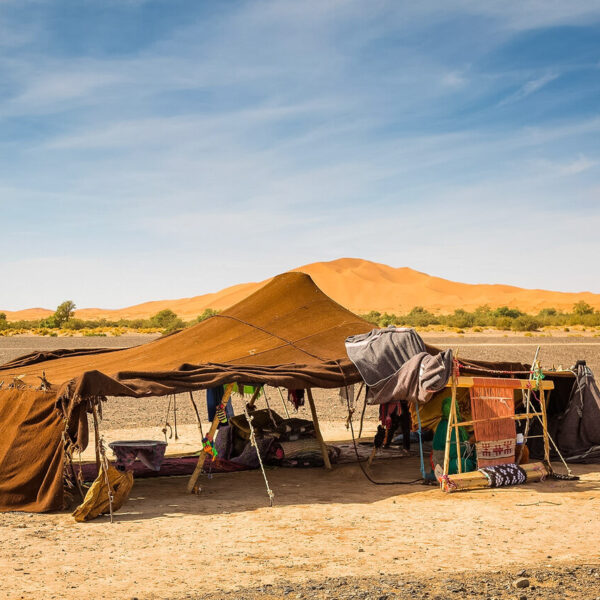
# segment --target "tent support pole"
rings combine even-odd
[[[456,384],[456,376],[453,367],[452,380],[452,395],[450,412],[448,421],[444,459],[443,472],[444,476],[449,474],[450,453],[451,441],[451,435],[455,418],[457,397]],[[457,458],[460,460],[460,451]]]
[[[197,494],[199,491],[199,487],[198,483],[207,454],[203,446],[193,473],[188,483],[187,490],[190,493]],[[209,441],[212,441],[220,423],[219,417],[215,415],[208,433],[206,437]],[[226,405],[233,391],[233,384],[228,384],[225,389],[221,404]]]
[[[550,450],[549,437],[547,423],[546,404],[546,400],[544,390],[541,385],[539,391],[539,396],[540,404],[542,415],[542,422],[544,445],[544,454],[546,465],[550,473],[552,473],[552,469],[550,461]]]
[[[324,462],[324,467],[329,470],[332,469],[328,454],[327,447],[322,436],[313,397],[312,395],[312,391],[309,387],[307,390],[307,395],[311,412],[313,422],[317,439],[321,445],[321,449]]]
[[[99,428],[98,417],[96,409],[94,404],[92,404],[92,411],[94,428],[95,440],[95,445],[96,463],[97,473],[99,473],[101,461],[100,456],[100,451]]]
[[[251,410],[253,409],[262,389],[262,386],[258,386],[256,390],[254,392],[250,400],[247,404],[248,409]]]

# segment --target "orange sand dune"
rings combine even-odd
[[[484,304],[494,307],[505,305],[528,312],[536,312],[543,308],[553,307],[560,310],[570,311],[574,303],[582,300],[600,310],[600,295],[588,292],[572,293],[525,289],[512,286],[493,284],[467,284],[454,282],[422,273],[406,267],[395,268],[382,264],[360,259],[343,258],[334,261],[313,263],[292,270],[307,273],[323,291],[339,303],[357,313],[364,313],[374,309],[382,312],[401,313],[409,311],[413,306],[420,306],[438,313],[447,313],[459,308],[470,310]],[[91,308],[77,310],[76,317],[84,319],[106,318],[110,320],[144,318],[149,317],[168,307],[185,320],[191,320],[208,308],[222,310],[243,299],[268,281],[235,285],[217,292],[184,299],[153,301],[121,309],[99,309]],[[54,311],[37,308],[18,311],[5,311],[9,320],[45,318]]]

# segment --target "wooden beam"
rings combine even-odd
[[[520,389],[527,389],[531,386],[531,382],[526,379],[517,380],[519,379],[501,378],[483,378],[486,379],[494,379],[494,386],[502,387],[505,382],[507,386],[515,384],[513,382],[520,382]],[[456,384],[457,388],[470,388],[475,386],[474,377],[459,377]],[[550,390],[554,389],[554,381],[544,380],[540,382],[540,389],[545,390]],[[452,378],[451,378],[445,387],[452,387]],[[536,389],[535,385],[532,389]]]
[[[476,423],[479,423],[493,421],[508,419],[519,420],[530,419],[536,416],[541,416],[544,414],[540,412],[538,413],[529,413],[529,417],[526,413],[521,414],[501,416],[497,417],[492,417],[484,419],[474,420],[457,423],[457,426],[470,426]]]
[[[199,480],[207,454],[202,446],[202,450],[193,473],[190,478],[187,488],[188,492],[196,494],[199,492]],[[220,422],[218,416],[215,415],[209,431],[206,436],[208,440],[213,440]],[[227,404],[231,395],[233,388],[233,384],[228,384],[225,389],[222,401],[222,404]]]
[[[311,389],[309,388],[305,391],[307,391],[307,395],[311,412],[316,435],[321,447],[322,454],[324,462],[324,467],[329,470],[332,469],[328,454],[327,447],[322,436],[319,423],[315,405]]]

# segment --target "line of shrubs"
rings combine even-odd
[[[536,314],[528,314],[516,309],[505,306],[493,309],[486,305],[479,307],[471,312],[460,309],[455,310],[453,314],[437,315],[419,306],[413,308],[409,313],[401,315],[372,311],[361,316],[375,325],[382,327],[392,325],[418,327],[426,327],[432,325],[439,325],[451,328],[494,328],[502,330],[527,331],[535,331],[543,327],[566,327],[574,325],[579,325],[587,327],[600,327],[600,312],[594,310],[592,306],[584,302],[578,302],[573,306],[573,310],[569,313],[559,311],[553,308],[546,308],[541,310]]]
[[[51,335],[58,330],[62,332],[82,332],[91,336],[90,331],[115,328],[148,332],[153,331],[159,331],[163,333],[170,333],[196,324],[218,314],[218,311],[209,308],[196,318],[190,321],[185,321],[180,318],[171,309],[164,309],[148,319],[121,319],[112,321],[107,319],[89,320],[78,319],[72,316],[75,306],[65,319],[58,309],[56,313],[44,319],[35,320],[8,321],[5,313],[0,313],[0,331],[24,331],[43,332],[42,335]]]
[[[479,307],[471,312],[460,309],[455,310],[453,314],[437,315],[419,306],[413,308],[409,313],[401,315],[371,311],[360,316],[377,326],[384,327],[391,325],[407,326],[423,328],[433,325],[462,329],[469,328],[495,328],[500,330],[535,331],[543,327],[566,327],[574,325],[589,327],[600,327],[600,313],[585,302],[577,302],[570,313],[562,312],[552,308],[546,308],[533,315],[505,306],[493,309],[486,305]],[[149,332],[154,331],[169,333],[194,325],[218,314],[216,310],[208,308],[194,320],[184,321],[170,309],[164,309],[148,319],[121,319],[113,321],[107,319],[85,320],[73,317],[75,306],[70,300],[60,304],[53,316],[38,320],[8,322],[5,313],[0,313],[0,333],[4,331],[41,331],[50,336],[58,330],[62,332],[82,332],[90,336],[94,330],[111,328]]]

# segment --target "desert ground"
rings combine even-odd
[[[600,465],[572,466],[580,481],[548,481],[516,487],[449,494],[421,484],[375,485],[367,481],[357,464],[341,464],[329,472],[322,469],[267,469],[268,481],[275,494],[274,507],[269,507],[262,476],[258,470],[205,477],[198,497],[186,494],[186,477],[138,479],[129,500],[117,514],[112,526],[106,516],[80,525],[66,511],[48,514],[0,513],[0,598],[123,598],[127,599],[240,598],[330,598],[387,600],[405,598],[600,598],[600,545],[598,541],[600,502]],[[457,348],[464,358],[531,360],[539,343],[543,365],[569,365],[581,357],[600,373],[600,338],[534,338],[518,336],[424,336],[429,344]],[[161,439],[167,403],[163,398],[143,400],[107,401],[101,430],[106,439],[151,437]],[[150,339],[142,336],[114,338],[0,338],[0,363],[34,350],[62,347],[133,345]],[[344,423],[348,412],[333,390],[316,394],[317,408],[327,441],[349,440]],[[369,473],[378,482],[409,481],[419,478],[418,457],[413,454],[407,458],[377,458]],[[179,441],[169,440],[169,453],[198,449],[199,440],[194,414],[184,398],[178,399]],[[282,414],[285,410],[277,390],[269,389],[269,405]],[[368,409],[364,434],[371,435],[376,425],[375,411]],[[298,416],[307,417],[306,408]]]

